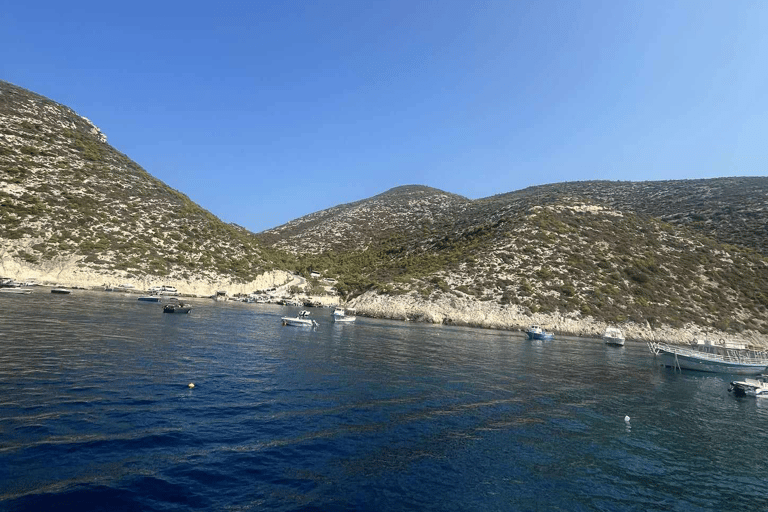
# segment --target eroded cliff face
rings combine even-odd
[[[451,296],[425,299],[415,294],[389,296],[368,292],[350,302],[360,315],[376,318],[434,323],[505,330],[523,330],[531,324],[537,324],[557,333],[582,337],[600,338],[609,324],[579,313],[555,314],[528,313],[518,306],[512,305],[503,306],[496,303]],[[705,332],[700,326],[689,324],[679,328],[666,325],[652,326],[648,323],[640,324],[629,321],[620,325],[627,339],[643,341],[664,341],[672,343],[688,343],[697,338],[705,338],[730,341],[746,341],[754,348],[768,348],[768,337],[757,332],[749,330],[736,334],[709,329]]]

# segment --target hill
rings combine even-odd
[[[370,199],[323,211],[290,223],[290,235],[274,242],[276,246],[288,242],[299,255],[300,267],[320,271],[339,279],[338,289],[367,314],[465,325],[520,326],[535,318],[566,331],[595,335],[607,323],[642,325],[643,338],[662,328],[739,333],[768,333],[768,261],[758,250],[765,247],[764,224],[759,220],[766,210],[766,178],[726,178],[710,180],[633,183],[591,182],[542,186],[474,201],[423,187],[401,187]],[[341,232],[346,240],[362,242],[336,247],[333,238]],[[408,197],[419,197],[419,210],[410,208]],[[281,227],[268,233],[273,237],[288,230]],[[322,231],[310,222],[322,218]]]
[[[168,187],[107,143],[107,137],[90,121],[67,107],[9,83],[0,81],[0,222],[3,228],[0,237],[0,271],[4,274],[61,282],[97,284],[122,282],[174,284],[203,294],[222,286],[242,285],[245,289],[267,271],[288,267],[287,256],[262,245],[251,232],[232,224],[225,224],[181,193]]]
[[[632,338],[684,341],[695,335],[744,338],[768,346],[768,272],[766,224],[768,178],[742,178],[636,183],[600,181],[556,184],[531,188],[476,200],[420,185],[397,187],[374,197],[324,210],[256,235],[236,225],[227,224],[155,178],[108,143],[105,135],[91,122],[65,106],[5,82],[0,82],[0,274],[82,286],[129,282],[145,288],[153,284],[170,284],[185,292],[206,295],[218,289],[246,293],[288,282],[291,271],[303,274],[311,290],[324,288],[317,275],[335,279],[338,292],[364,315],[515,330],[535,321],[562,332],[595,336],[609,323],[620,323]]]
[[[723,178],[637,182],[589,181],[544,185],[492,197],[488,201],[501,204],[554,196],[578,196],[621,211],[630,211],[656,217],[673,225],[690,227],[722,243],[752,248],[768,256],[768,177],[733,177]]]
[[[361,250],[391,235],[398,233],[408,233],[418,237],[425,230],[441,224],[450,216],[462,212],[471,205],[471,201],[463,197],[426,186],[411,185],[397,187],[370,198],[313,213],[259,234],[264,242],[282,250],[297,254],[317,254],[325,252],[343,252]]]

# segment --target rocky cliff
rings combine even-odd
[[[224,223],[177,191],[168,187],[107,143],[107,137],[90,121],[65,106],[5,82],[0,81],[0,252],[0,274],[67,285],[92,286],[118,282],[168,284],[192,293],[207,295],[219,289],[249,292],[274,283],[275,277],[270,271],[285,268],[285,256],[260,244],[255,235],[238,226]]]

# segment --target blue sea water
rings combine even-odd
[[[683,511],[768,510],[768,401],[735,397],[726,391],[733,376],[674,371],[659,366],[644,344],[630,342],[624,347],[607,346],[599,340],[559,337],[553,342],[528,341],[519,333],[386,321],[359,318],[355,324],[332,324],[328,309],[310,310],[320,325],[316,330],[281,326],[280,317],[297,310],[275,306],[193,300],[190,315],[164,315],[159,304],[137,302],[135,294],[78,291],[66,297],[37,289],[32,295],[0,295],[0,510],[174,510],[454,510]]]

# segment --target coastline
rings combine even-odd
[[[369,291],[349,302],[349,307],[355,307],[359,316],[386,319],[514,331],[524,330],[530,324],[538,324],[558,334],[599,339],[609,324],[578,312],[560,313],[530,313],[515,305],[502,305],[469,297],[446,294],[427,299],[415,293],[391,296]],[[237,282],[223,278],[217,279],[197,277],[185,279],[110,273],[84,268],[78,264],[79,258],[62,259],[41,265],[28,265],[7,256],[0,261],[0,276],[12,278],[20,282],[33,281],[38,284],[47,286],[96,290],[128,284],[139,293],[156,285],[166,285],[176,287],[181,295],[192,297],[210,297],[223,290],[230,296],[250,294],[257,290],[278,289],[286,290],[304,280],[284,270],[267,271],[250,282]],[[626,321],[619,324],[627,339],[639,341],[662,341],[674,344],[687,344],[698,338],[731,341],[744,341],[754,348],[768,349],[768,336],[752,331],[735,334],[710,329],[690,323],[680,327],[644,324]],[[338,296],[308,296],[299,296],[323,305],[332,305],[342,302]]]
[[[434,299],[425,299],[414,294],[407,294],[396,296],[386,296],[371,292],[367,292],[349,303],[356,308],[358,315],[379,318],[505,330],[523,330],[532,324],[542,325],[558,334],[580,337],[601,338],[605,330],[610,324],[576,312],[564,314],[525,313],[518,306],[512,305],[503,306],[495,303],[450,295],[443,295]],[[666,325],[654,326],[627,321],[619,324],[627,339],[645,342],[650,341],[662,341],[673,344],[687,344],[698,338],[731,341],[745,341],[752,347],[762,349],[768,348],[768,337],[753,331],[744,331],[738,335],[710,329],[694,324],[687,324],[679,328]]]

